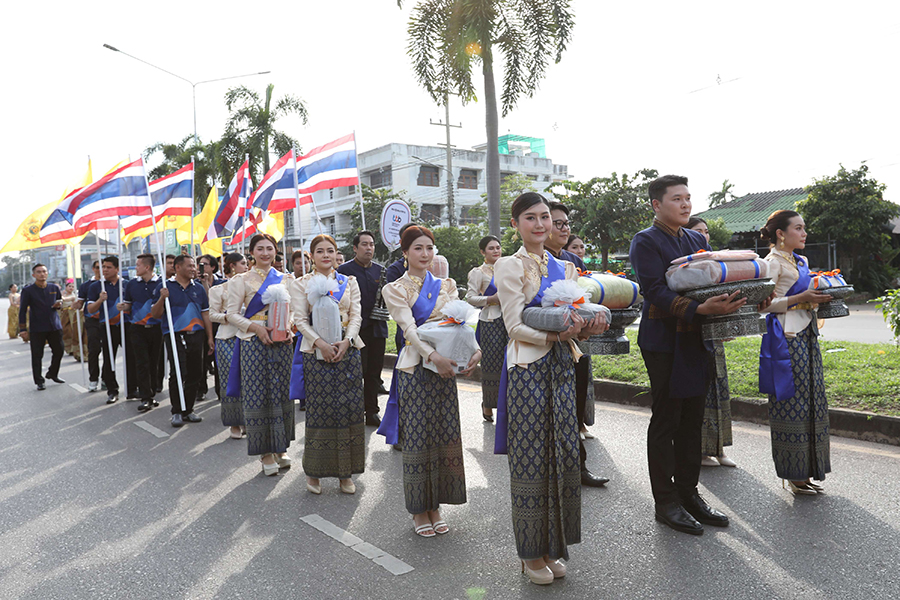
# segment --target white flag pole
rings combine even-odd
[[[362,230],[367,230],[366,225],[361,177],[361,171],[359,162],[358,149],[355,132],[355,129],[353,133],[354,141],[354,152],[355,152],[358,181],[357,187],[359,188],[360,198],[360,209]]]
[[[165,305],[165,314],[170,334],[171,347],[174,354],[172,362],[174,363],[175,367],[177,385],[179,392],[179,398],[182,411],[186,411],[186,405],[184,395],[184,389],[181,370],[177,350],[177,342],[171,312],[170,303],[167,296],[164,301]],[[166,287],[166,280],[165,276],[166,264],[160,241],[153,207],[151,199],[151,220],[153,224],[154,234],[157,241],[159,259],[163,275],[162,280],[162,285]],[[143,170],[149,198],[149,182],[147,176],[145,165]],[[192,199],[193,197],[193,184],[192,186]]]
[[[78,344],[82,375],[84,387],[88,387],[86,371],[85,370],[85,354],[82,336],[82,320],[84,307],[82,305],[82,308],[74,312],[78,334]],[[80,256],[75,260],[76,268],[80,268],[81,266]],[[75,248],[73,245],[72,249],[73,257],[75,254]],[[76,280],[78,273],[76,270]]]
[[[123,369],[123,379],[126,396],[128,391],[127,368],[127,358],[125,328],[125,315],[120,312],[120,341]],[[118,223],[117,232],[117,250],[120,263],[120,270],[118,280],[119,293],[118,298],[118,303],[122,303],[123,299],[123,284],[122,269],[123,265],[122,254],[122,234],[121,217],[117,218]]]
[[[300,243],[300,250],[303,251],[303,244],[302,221],[300,211],[300,205],[299,186],[297,172],[296,149],[292,148],[291,152],[293,161],[293,186],[295,194],[295,203],[297,211],[297,224]],[[306,275],[305,259],[301,261],[301,271],[302,275]]]
[[[194,201],[195,193],[194,195],[195,185],[195,170],[194,157],[192,154],[191,159],[191,181],[192,185],[191,190],[191,212],[190,231],[191,229],[190,238],[191,249],[190,253],[192,257],[195,254],[194,241]]]

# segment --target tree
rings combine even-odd
[[[159,142],[147,148],[143,153],[145,161],[155,154],[162,154],[162,162],[148,173],[148,177],[152,180],[168,175],[187,165],[194,159],[194,213],[199,213],[210,191],[215,183],[218,172],[217,155],[217,143],[212,143],[205,145],[201,143],[194,144],[194,135],[187,135],[181,142],[175,144]]]
[[[392,200],[397,199],[407,201],[415,215],[415,205],[404,198],[405,191],[394,192],[389,188],[382,188],[374,189],[364,184],[362,184],[362,197],[366,223],[365,229],[373,233],[376,245],[374,261],[385,263],[391,259],[391,250],[381,241],[380,222],[381,215],[385,205]],[[346,212],[350,219],[350,229],[347,235],[347,243],[340,251],[347,256],[352,256],[352,239],[356,234],[364,229],[362,225],[362,216],[359,200]]]
[[[297,115],[305,125],[308,120],[308,111],[303,101],[296,97],[288,95],[277,100],[274,104],[272,99],[274,84],[269,84],[266,89],[264,101],[260,100],[259,94],[245,86],[230,89],[226,92],[225,101],[229,113],[224,134],[219,144],[220,155],[219,170],[221,181],[229,182],[245,159],[245,153],[250,155],[251,172],[255,182],[260,181],[270,167],[270,151],[274,152],[278,157],[283,156],[293,147],[299,150],[298,141],[275,127],[278,120],[289,115]]]
[[[734,195],[732,191],[734,187],[734,183],[730,183],[728,179],[725,179],[720,190],[711,193],[708,197],[709,209],[714,208],[729,201],[734,199]]]
[[[483,258],[480,253],[478,243],[485,234],[485,227],[481,224],[458,227],[439,227],[432,230],[435,237],[435,245],[439,253],[447,259],[449,266],[449,275],[460,285],[465,286],[467,282],[467,277],[469,270],[483,262]]]
[[[613,174],[609,177],[596,177],[587,182],[567,181],[562,184],[566,193],[556,193],[557,198],[570,206],[570,221],[575,224],[572,232],[580,237],[590,246],[600,249],[602,256],[601,269],[608,269],[610,251],[628,245],[633,235],[652,222],[653,212],[648,197],[647,189],[651,181],[657,177],[657,170],[645,169],[631,176]]]
[[[506,116],[523,96],[531,97],[537,89],[551,58],[558,63],[571,37],[574,19],[567,0],[420,0],[413,9],[408,27],[408,51],[417,81],[437,103],[443,103],[447,92],[458,93],[464,103],[476,100],[472,74],[472,69],[480,63],[484,82],[487,149],[486,174],[489,231],[498,237],[501,233],[499,156],[498,137],[499,118],[494,71],[495,61],[502,61],[504,76],[501,95],[502,115]]]
[[[727,228],[724,219],[720,217],[715,219],[709,219],[707,223],[710,239],[709,244],[715,251],[726,247],[729,243],[733,234],[731,230]]]
[[[850,259],[851,271],[847,279],[855,288],[880,296],[896,275],[896,270],[889,263],[899,252],[890,248],[889,221],[900,214],[900,207],[884,198],[885,185],[868,176],[868,167],[864,162],[857,170],[847,170],[842,164],[836,175],[814,180],[814,184],[806,188],[809,197],[797,203],[797,210],[803,217],[807,227],[819,240],[835,240],[842,255]]]

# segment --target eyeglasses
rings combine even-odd
[[[555,228],[561,231],[570,229],[570,222],[562,220],[553,220],[553,224]]]

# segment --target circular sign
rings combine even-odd
[[[384,207],[381,216],[380,227],[381,237],[384,244],[392,250],[400,246],[400,229],[405,225],[411,221],[411,210],[408,204],[402,200],[390,200]]]

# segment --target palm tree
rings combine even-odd
[[[194,134],[186,136],[180,143],[167,143],[159,142],[147,148],[143,154],[145,160],[157,153],[162,154],[163,162],[149,172],[148,177],[152,180],[171,174],[191,162],[192,156],[194,160],[194,211],[198,213],[215,182],[218,171],[218,155],[217,151],[218,143],[214,142],[206,145],[199,142],[195,143]]]
[[[262,177],[270,168],[270,150],[280,157],[294,147],[298,147],[297,140],[275,128],[276,122],[283,117],[293,114],[299,116],[304,125],[308,120],[308,111],[303,101],[297,97],[286,95],[276,101],[273,106],[273,97],[274,84],[268,84],[263,102],[258,93],[244,86],[229,89],[224,97],[229,114],[224,133],[220,143],[220,174],[223,181],[229,181],[239,166],[243,163],[245,154],[249,154],[252,173],[256,182],[260,181]]]
[[[495,60],[502,60],[504,75],[501,95],[502,113],[505,117],[523,96],[531,97],[537,89],[551,58],[558,63],[572,34],[574,16],[569,7],[569,0],[420,0],[413,10],[408,27],[409,40],[407,52],[412,59],[416,79],[436,102],[442,103],[447,92],[459,93],[464,103],[475,99],[472,70],[480,61],[484,81],[486,120],[487,154],[486,174],[489,226],[490,234],[500,235],[500,180],[498,135],[499,117],[494,72]]]
[[[734,188],[734,184],[725,179],[720,190],[713,192],[708,196],[709,208],[711,209],[734,199],[733,188]]]

